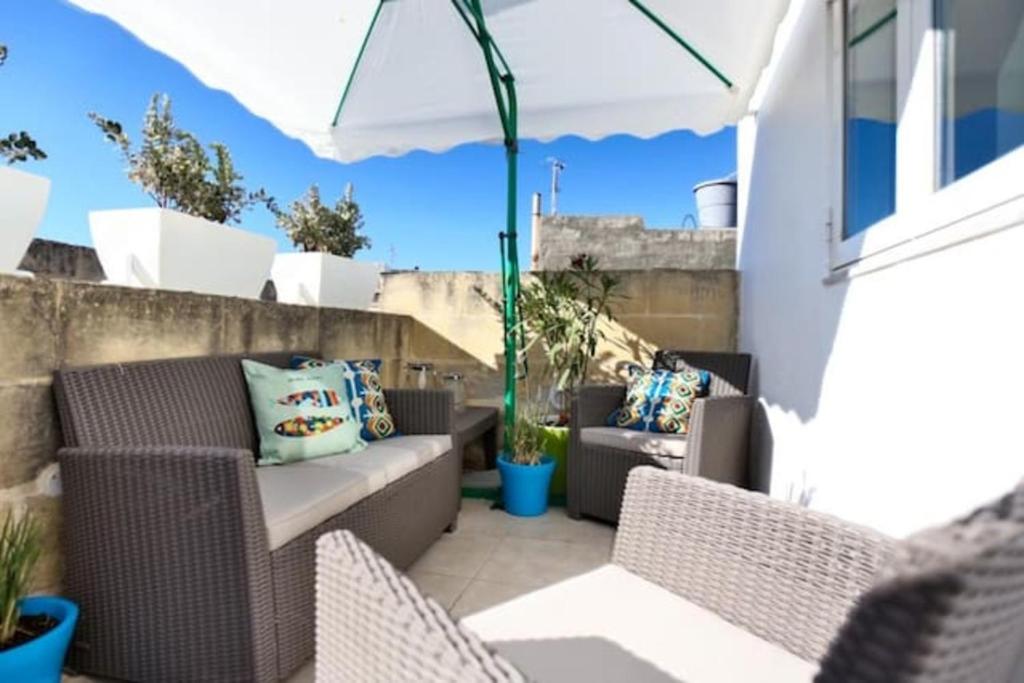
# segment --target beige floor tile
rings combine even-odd
[[[422,571],[458,577],[473,578],[494,551],[500,539],[492,536],[459,532],[452,534],[445,534],[414,564],[410,571]]]
[[[459,618],[478,612],[493,606],[510,600],[536,589],[529,586],[518,585],[505,582],[495,582],[479,580],[474,580],[467,587],[450,611],[454,617]]]
[[[608,562],[610,558],[610,544],[606,542],[589,544],[509,536],[501,540],[497,548],[476,575],[477,579],[495,582],[521,585],[544,586],[583,573]]]
[[[462,508],[459,518],[457,533],[465,533],[504,536],[509,517],[504,511],[490,509],[491,501],[471,499],[463,499]]]
[[[505,527],[507,535],[528,538],[586,543],[606,544],[614,537],[615,529],[611,526],[588,520],[574,520],[569,518],[564,508],[551,508],[545,515],[534,518],[522,518],[507,516]]]
[[[451,576],[423,570],[417,567],[413,567],[408,571],[408,576],[423,593],[435,600],[447,609],[451,609],[455,602],[472,580],[466,577]]]

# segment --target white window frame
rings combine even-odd
[[[1024,148],[1019,148],[944,187],[940,187],[939,160],[941,141],[941,69],[943,65],[942,34],[934,28],[934,0],[897,0],[897,83],[896,212],[848,238],[843,239],[845,178],[845,39],[846,3],[842,0],[830,1],[831,10],[829,35],[831,60],[829,77],[833,135],[830,164],[834,176],[829,220],[829,274],[853,275],[867,272],[1003,229],[1024,223]]]

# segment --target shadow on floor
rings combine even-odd
[[[560,681],[586,681],[590,683],[628,681],[632,683],[665,683],[677,681],[668,674],[609,640],[596,637],[581,637],[537,640],[503,641],[490,643],[498,652],[509,660],[532,680],[542,683]]]

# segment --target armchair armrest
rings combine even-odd
[[[734,395],[699,398],[695,401],[690,422],[687,457],[685,465],[687,474],[704,476],[715,480],[745,486],[748,480],[749,437],[751,420],[755,399],[749,396]]]
[[[316,549],[316,667],[318,679],[328,681],[433,681],[479,683],[525,683],[526,678],[506,660],[482,643],[477,636],[454,621],[444,608],[432,599],[425,597],[411,581],[349,530],[326,533],[318,539]]]
[[[637,467],[629,474],[623,507],[611,561],[810,661],[820,659],[856,598],[872,585],[882,564],[892,552],[894,541],[879,533],[832,517],[726,484],[649,467]]]
[[[566,505],[569,516],[578,520],[582,514],[583,480],[584,469],[581,430],[586,427],[604,426],[609,415],[624,403],[626,389],[625,385],[582,385],[573,392],[570,415],[570,436],[568,456],[566,466],[567,485],[566,494]]]
[[[454,417],[454,394],[449,390],[409,389],[385,389],[385,399],[395,420],[397,429],[404,434],[452,434],[454,443],[455,422]]]
[[[61,449],[58,454],[61,469],[66,592],[82,606],[77,638],[85,644],[77,668],[99,672],[110,671],[111,662],[117,662],[117,677],[141,681],[159,675],[175,680],[207,679],[213,671],[245,672],[244,679],[276,680],[277,652],[273,630],[258,626],[273,622],[270,558],[252,451],[243,449],[170,446],[166,447],[78,447]],[[197,623],[213,638],[181,637],[194,632]]]

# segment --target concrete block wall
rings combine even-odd
[[[60,583],[59,531],[60,527],[59,479],[54,457],[61,438],[52,393],[52,371],[61,365],[82,365],[201,355],[284,350],[321,350],[327,357],[382,357],[385,385],[396,386],[402,381],[401,367],[415,322],[407,316],[361,311],[317,308],[175,292],[123,288],[39,277],[0,276],[0,425],[0,517],[10,509],[32,512],[41,522],[45,533],[43,558],[35,581],[38,590],[56,590]]]
[[[602,268],[608,270],[639,270],[657,268],[695,270],[731,270],[735,268],[736,252],[736,231],[732,229],[647,229],[643,219],[637,216],[534,216],[532,270],[556,270],[566,268],[570,258],[583,252],[598,257]]]

